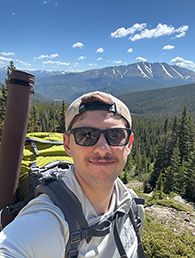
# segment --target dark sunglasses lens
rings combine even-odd
[[[108,129],[107,132],[107,139],[110,145],[115,146],[121,146],[126,145],[129,139],[129,134],[127,130],[122,128],[111,128],[113,129]]]
[[[82,146],[91,146],[95,145],[99,138],[99,131],[94,128],[95,129],[91,128],[78,128],[78,129],[74,131],[74,134],[76,143]]]

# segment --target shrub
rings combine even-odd
[[[175,234],[173,230],[171,229],[164,229],[162,225],[157,223],[152,223],[152,218],[148,215],[147,214],[144,228],[142,237],[142,241],[145,253],[147,258],[180,258],[178,257],[185,258],[190,258],[194,257],[195,249],[195,238],[189,233],[190,234],[183,233],[180,235]]]

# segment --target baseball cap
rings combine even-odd
[[[108,93],[98,91],[94,91],[83,95],[78,98],[71,103],[66,112],[66,131],[68,131],[70,125],[75,116],[76,116],[86,111],[105,110],[115,113],[126,119],[129,124],[130,128],[132,124],[130,112],[128,108],[122,101]],[[84,98],[88,98],[99,95],[100,97],[104,97],[109,98],[112,104],[108,104],[103,102],[86,103],[82,101]]]

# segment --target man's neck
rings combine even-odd
[[[80,178],[77,178],[78,181],[84,193],[87,197],[95,210],[98,216],[103,214],[107,212],[110,206],[111,201],[113,192],[113,185],[109,187],[104,188],[100,188],[92,186],[88,184]]]
[[[83,191],[91,203],[96,212],[98,216],[101,215],[102,215],[108,211],[109,209],[112,198],[113,188],[108,190],[109,189],[104,190],[100,189],[87,189],[87,191],[83,189]]]

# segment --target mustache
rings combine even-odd
[[[98,154],[96,155],[95,155],[87,157],[86,158],[85,160],[88,161],[98,162],[99,161],[104,161],[111,162],[116,161],[114,162],[119,162],[119,159],[115,156],[107,154],[104,156],[102,156]]]

